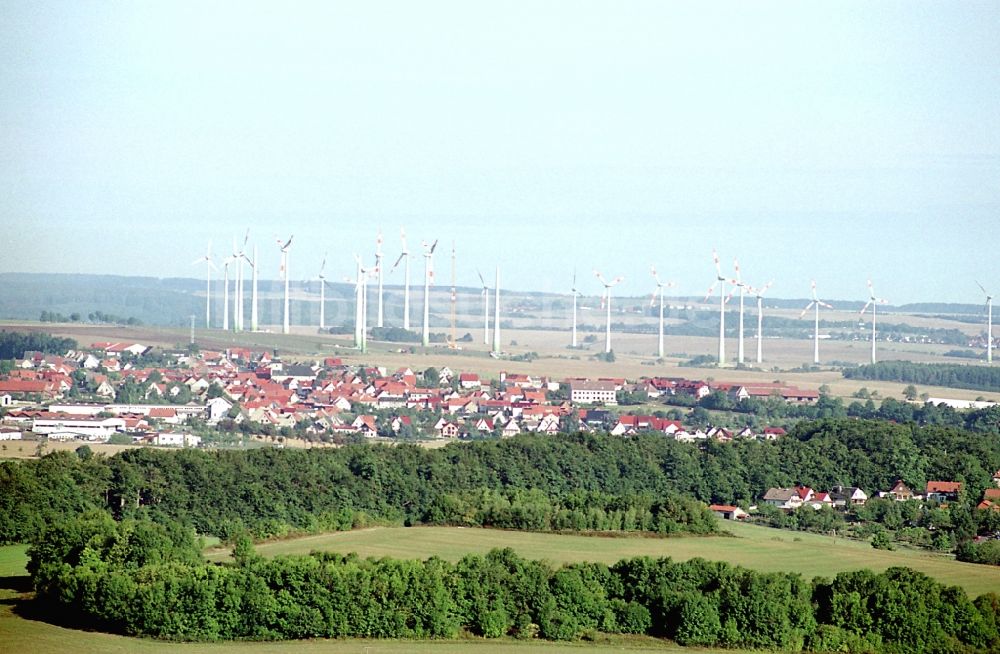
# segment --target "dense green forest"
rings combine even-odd
[[[192,534],[173,523],[113,520],[105,513],[73,518],[45,530],[30,550],[29,570],[38,593],[36,601],[69,623],[134,635],[185,640],[250,639],[267,640],[327,637],[454,638],[463,630],[481,636],[568,640],[605,633],[644,633],[672,638],[681,644],[817,652],[956,653],[995,650],[1000,644],[1000,597],[991,593],[971,601],[960,588],[945,586],[912,569],[892,568],[882,573],[856,571],[808,581],[792,573],[762,573],[700,558],[678,564],[667,558],[634,557],[612,565],[581,563],[557,567],[520,557],[511,550],[494,550],[484,556],[468,555],[453,564],[434,557],[427,560],[360,559],[355,555],[323,553],[262,559],[244,537],[238,540],[232,564],[205,563]]]
[[[927,364],[904,361],[888,361],[863,365],[853,368],[845,368],[842,374],[849,379],[857,379],[889,381],[987,391],[1000,391],[1000,368],[957,364]]]
[[[227,538],[246,530],[259,537],[297,531],[349,528],[367,521],[498,526],[525,529],[704,531],[714,522],[701,502],[755,503],[768,488],[802,483],[824,491],[836,485],[859,486],[872,495],[901,479],[917,490],[929,480],[953,480],[965,483],[963,501],[952,508],[952,515],[969,518],[953,521],[955,543],[973,536],[978,528],[971,509],[1000,465],[1000,443],[992,421],[980,432],[937,426],[840,419],[799,423],[785,438],[770,442],[746,440],[697,446],[651,434],[627,439],[602,435],[521,436],[510,440],[457,443],[435,451],[407,445],[389,446],[351,445],[336,449],[219,451],[135,449],[108,458],[57,452],[35,461],[0,462],[0,542],[22,542],[38,534],[43,525],[92,508],[108,511],[118,518],[150,517],[162,521],[177,520],[201,532]]]

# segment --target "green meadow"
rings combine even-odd
[[[498,547],[510,547],[524,557],[551,561],[556,564],[583,561],[612,562],[634,556],[668,556],[678,560],[702,557],[764,571],[795,571],[807,578],[834,575],[838,572],[866,568],[880,571],[893,566],[907,566],[925,573],[943,583],[960,586],[971,596],[1000,590],[1000,568],[959,562],[949,555],[908,549],[890,551],[873,549],[868,543],[801,532],[792,532],[751,525],[726,523],[725,527],[734,537],[701,537],[691,536],[664,538],[636,536],[621,537],[570,535],[453,527],[376,528],[349,532],[337,532],[261,543],[256,548],[261,555],[306,554],[313,550],[356,552],[363,557],[424,558],[435,556],[454,561],[467,553],[483,553]],[[218,561],[229,556],[226,549],[209,549],[208,557]]]

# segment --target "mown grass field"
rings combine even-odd
[[[670,556],[678,561],[697,557],[724,561],[758,570],[798,572],[807,578],[833,575],[838,572],[866,568],[881,570],[894,566],[907,566],[925,573],[943,583],[960,586],[973,597],[989,591],[1000,591],[1000,568],[957,562],[950,556],[909,549],[893,551],[875,550],[868,543],[814,534],[785,531],[756,526],[726,523],[736,537],[679,537],[669,538],[584,536],[448,527],[379,528],[317,535],[258,544],[257,550],[261,555],[305,554],[313,550],[355,552],[364,557],[425,558],[433,555],[453,561],[470,552],[483,553],[497,547],[510,547],[526,558],[543,559],[556,563],[591,561],[610,563],[633,556]],[[208,550],[209,559],[224,560],[229,556],[226,549]]]

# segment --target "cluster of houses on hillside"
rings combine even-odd
[[[225,420],[256,423],[274,430],[295,429],[308,435],[358,435],[368,437],[429,436],[451,438],[489,435],[507,437],[525,432],[554,433],[567,430],[598,431],[624,436],[653,431],[682,441],[727,440],[738,438],[775,439],[785,434],[781,428],[729,430],[720,428],[688,429],[678,421],[650,415],[618,415],[606,407],[615,407],[620,393],[645,393],[652,399],[684,393],[698,400],[713,392],[725,392],[733,398],[779,396],[795,402],[812,402],[819,394],[779,384],[712,383],[674,378],[645,378],[633,383],[621,378],[561,379],[502,372],[497,380],[484,380],[474,373],[453,371],[446,367],[425,374],[406,367],[391,372],[381,367],[350,367],[335,357],[309,364],[286,363],[271,353],[235,348],[222,352],[204,351],[196,355],[177,353],[171,366],[145,367],[135,361],[151,348],[137,343],[96,343],[90,349],[59,356],[29,351],[0,382],[0,405],[6,407],[5,423],[53,438],[105,440],[115,433],[132,433],[139,439],[159,430],[166,434],[194,417],[213,425]]]
[[[807,506],[819,511],[824,507],[841,510],[865,505],[870,496],[859,487],[834,486],[830,491],[817,491],[804,484],[791,487],[773,487],[768,489],[760,499],[760,503],[791,512]],[[901,502],[913,500],[934,503],[944,506],[958,501],[963,487],[962,482],[932,480],[927,482],[923,493],[916,493],[901,480],[897,480],[889,490],[877,492],[877,497]],[[993,476],[994,488],[986,488],[977,509],[984,510],[1000,511],[1000,469]],[[744,520],[751,514],[736,505],[713,504],[709,508],[721,518],[731,520]]]

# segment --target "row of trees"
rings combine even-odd
[[[908,361],[888,361],[863,365],[853,368],[845,368],[842,373],[845,378],[888,381],[987,391],[1000,391],[1000,368],[957,364],[936,364],[916,363]]]
[[[37,332],[9,332],[5,330],[0,332],[0,359],[11,359],[22,358],[27,351],[37,351],[45,353],[63,355],[69,350],[78,348],[78,343],[73,339],[55,337],[49,334]]]
[[[92,323],[100,323],[121,325],[136,326],[142,325],[142,321],[136,318],[131,316],[127,318],[105,313],[101,311],[95,311],[87,314],[87,320]],[[54,311],[44,310],[40,313],[39,322],[55,322],[59,323],[72,322],[78,322],[83,318],[79,312],[72,312],[67,316],[61,313]]]
[[[930,652],[974,652],[1000,647],[1000,597],[990,593],[972,601],[958,587],[947,587],[906,568],[842,573],[835,578],[807,581],[791,573],[763,573],[697,558],[683,563],[645,557],[622,560],[615,564],[581,563],[558,567],[522,558],[509,549],[464,557],[454,564],[435,558],[424,560],[361,559],[354,555],[319,553],[266,560],[256,555],[247,538],[238,541],[231,566],[200,562],[193,538],[178,527],[131,521],[116,523],[104,514],[74,518],[45,531],[30,550],[30,569],[40,602],[80,624],[128,634],[187,640],[248,639],[296,639],[321,637],[452,638],[465,631],[488,638],[506,636],[570,640],[598,633],[642,633],[671,638],[682,644],[799,651]]]
[[[885,397],[877,405],[873,396],[863,388],[848,405],[840,398],[821,392],[821,396],[815,404],[797,404],[788,402],[776,394],[766,398],[751,397],[737,401],[724,392],[716,391],[700,399],[687,395],[668,396],[663,401],[670,406],[692,408],[687,415],[673,409],[666,411],[665,416],[684,420],[689,424],[701,426],[710,422],[719,423],[719,414],[709,414],[708,411],[731,412],[731,424],[760,423],[769,425],[790,423],[800,419],[815,420],[847,417],[890,421],[898,423],[916,423],[922,425],[940,425],[973,430],[1000,433],[1000,406],[972,411],[958,411],[944,404],[904,402],[891,397]],[[637,404],[645,402],[644,393],[621,394],[619,404]],[[904,390],[907,395],[912,394],[915,400],[916,388]]]

